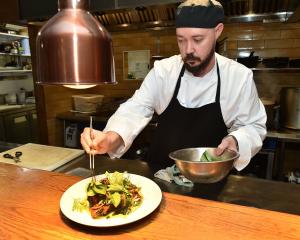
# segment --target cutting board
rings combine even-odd
[[[29,143],[0,153],[0,162],[8,163],[17,165],[23,167],[34,169],[38,169],[51,171],[80,156],[84,154],[83,150],[58,147]],[[3,157],[4,154],[8,153],[14,156],[16,151],[21,151],[22,155],[20,158],[20,162],[15,163],[13,159],[8,159]]]

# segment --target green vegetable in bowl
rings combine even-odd
[[[220,156],[215,156],[208,152],[210,151],[206,150],[202,155],[200,159],[200,162],[208,162],[221,161],[222,159],[222,157]]]

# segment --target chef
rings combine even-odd
[[[89,128],[85,128],[81,136],[81,144],[88,153],[92,148],[95,154],[102,154],[107,153],[113,158],[122,156],[130,147],[135,138],[149,122],[155,111],[158,115],[158,124],[152,144],[148,153],[148,162],[158,162],[162,165],[169,166],[175,163],[168,158],[169,153],[178,149],[190,147],[218,147],[217,154],[221,154],[225,149],[239,151],[241,157],[233,164],[238,171],[246,167],[250,160],[260,149],[266,134],[266,115],[264,107],[259,99],[251,70],[233,60],[223,57],[215,52],[216,42],[223,30],[224,12],[221,4],[215,0],[187,0],[178,7],[176,14],[176,35],[180,54],[155,62],[153,67],[145,78],[141,86],[127,102],[123,103],[109,120],[103,131],[93,130],[91,141]]]

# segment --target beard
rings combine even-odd
[[[202,60],[202,59],[193,55],[193,53],[189,54],[186,55],[184,59],[183,58],[185,68],[190,72],[195,75],[202,72],[209,64],[211,60],[214,56],[215,50],[215,48],[213,47],[206,58]],[[200,62],[198,65],[192,66],[187,63],[187,61],[191,61],[190,60],[194,61],[198,61]]]

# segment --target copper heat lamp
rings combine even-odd
[[[37,83],[44,84],[52,84],[65,85],[75,88],[84,88],[94,86],[98,84],[109,83],[116,83],[115,78],[115,69],[113,53],[112,40],[110,35],[104,27],[98,22],[94,18],[88,11],[88,0],[58,0],[59,12],[51,18],[40,30],[37,37]]]

